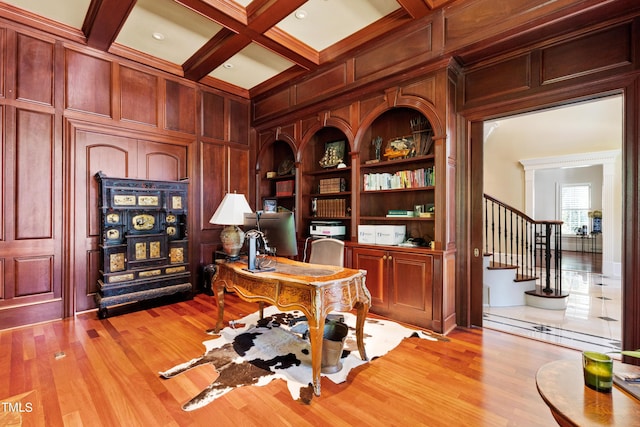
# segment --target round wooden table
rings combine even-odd
[[[611,393],[598,392],[589,388],[584,385],[581,359],[577,358],[576,360],[562,360],[551,362],[542,366],[536,374],[536,382],[539,393],[550,409],[554,417],[560,426],[640,426],[640,401],[627,393],[614,386]]]

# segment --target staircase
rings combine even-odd
[[[569,292],[563,292],[561,278],[561,221],[536,221],[521,212],[490,196],[484,194],[484,206],[485,230],[484,237],[485,247],[483,260],[484,264],[483,285],[483,302],[485,306],[500,307],[526,305],[541,308],[559,310],[566,308]]]

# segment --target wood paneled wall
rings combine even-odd
[[[213,252],[218,246],[220,227],[207,223],[226,191],[249,192],[249,101],[102,52],[7,21],[0,20],[0,160],[3,172],[0,179],[0,329],[57,318],[92,308],[99,262],[96,171],[101,170],[109,176],[170,180],[190,179],[190,256],[194,278],[199,281],[201,265],[211,262]]]
[[[572,86],[630,73],[638,69],[638,62],[633,49],[638,49],[637,41],[639,18],[628,18],[620,22],[614,23],[607,27],[595,30],[586,34],[580,31],[507,57],[500,57],[469,65],[465,71],[464,84],[463,108],[466,112],[485,107],[488,102],[500,102],[519,101],[523,98],[550,91],[555,87]]]

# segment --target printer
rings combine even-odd
[[[311,221],[310,228],[310,235],[315,238],[324,237],[329,237],[339,239],[344,239],[346,234],[346,227],[339,221]]]

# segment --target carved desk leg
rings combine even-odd
[[[322,352],[324,333],[325,317],[313,318],[309,315],[308,319],[309,329],[309,337],[311,350],[312,368],[312,377],[314,392],[315,396],[320,396],[321,392],[321,372]]]
[[[357,311],[356,332],[357,344],[361,359],[365,361],[369,360],[366,354],[366,351],[364,343],[364,332],[363,330],[366,318],[369,308],[369,303],[358,302],[356,303]]]
[[[216,297],[218,306],[218,317],[214,332],[217,333],[223,328],[224,306],[224,293],[225,287],[222,281],[217,281],[214,287],[214,292],[216,293]]]
[[[224,295],[226,283],[222,280],[218,280],[219,269],[216,267],[212,276],[211,277],[211,282],[212,294],[216,296],[218,307],[218,316],[216,324],[214,328],[207,330],[207,333],[218,333],[223,327],[224,305]]]
[[[204,267],[203,271],[205,274],[205,281],[204,285],[203,290],[206,295],[213,296],[214,294],[213,289],[213,281],[216,275],[217,270],[217,266],[214,264],[209,264]]]

